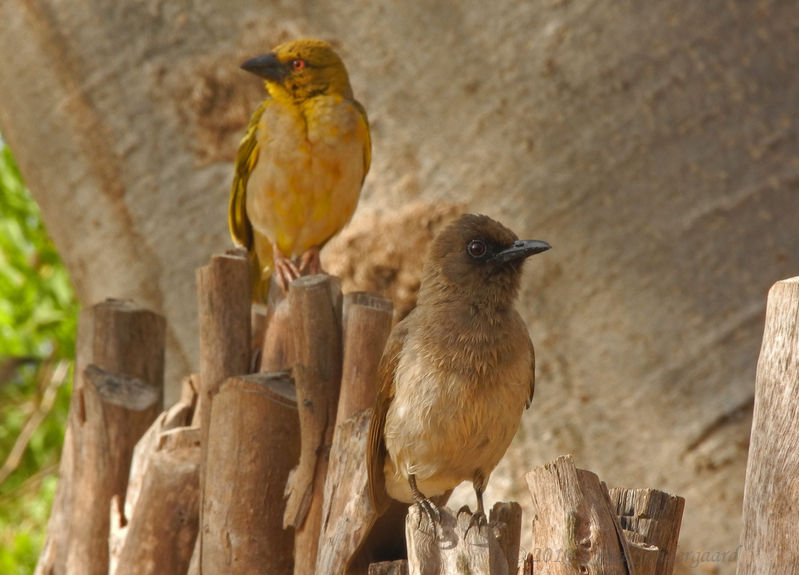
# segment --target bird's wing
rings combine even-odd
[[[535,381],[535,356],[534,347],[532,341],[528,336],[529,349],[530,355],[530,374],[529,395],[525,406],[529,408],[532,401],[534,395]]]
[[[365,125],[365,129],[366,139],[364,143],[363,157],[364,163],[364,174],[363,178],[365,179],[370,167],[371,161],[371,139],[368,119],[366,111],[362,104],[356,100],[352,100],[354,105]]]
[[[383,435],[383,430],[388,409],[394,394],[394,378],[398,363],[400,354],[408,332],[407,324],[404,319],[392,329],[382,355],[378,368],[378,385],[377,396],[369,428],[367,454],[368,485],[370,498],[376,511],[381,514],[387,509],[390,499],[385,489],[384,466],[386,451]]]
[[[248,179],[257,162],[259,149],[257,131],[259,123],[269,100],[265,100],[256,110],[251,118],[244,136],[239,146],[235,164],[235,168],[229,203],[229,229],[234,242],[249,249],[253,246],[253,229],[246,212],[246,190]]]

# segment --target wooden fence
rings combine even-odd
[[[109,300],[81,313],[72,403],[56,495],[37,574],[105,574],[398,573],[670,573],[673,569],[684,499],[649,489],[608,489],[594,473],[576,468],[570,455],[530,470],[526,475],[535,513],[524,529],[532,529],[532,550],[520,550],[522,522],[518,503],[495,504],[488,525],[468,529],[471,512],[443,510],[440,525],[431,525],[426,515],[403,506],[377,521],[366,494],[365,448],[376,366],[392,320],[391,303],[374,294],[341,294],[335,277],[305,276],[292,283],[287,299],[271,307],[268,318],[250,310],[249,264],[242,253],[219,255],[198,272],[201,355],[201,374],[186,377],[180,402],[162,412],[164,319],[129,302]],[[776,283],[770,294],[765,334],[758,370],[754,420],[747,478],[739,574],[799,570],[795,477],[799,476],[799,278]],[[407,560],[382,556],[383,550],[403,548],[407,541]],[[256,356],[266,371],[249,374]]]

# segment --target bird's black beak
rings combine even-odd
[[[551,247],[547,242],[536,240],[516,240],[512,246],[495,254],[491,260],[501,263],[505,263],[516,260],[523,259],[535,254],[549,250]]]
[[[278,60],[274,53],[268,53],[250,59],[241,64],[241,68],[256,75],[265,79],[280,82],[286,77],[288,70],[286,66]]]

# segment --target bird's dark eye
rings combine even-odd
[[[470,256],[474,258],[481,258],[486,254],[487,250],[486,245],[483,241],[479,240],[471,240],[467,246],[467,250]]]
[[[297,70],[301,70],[305,68],[306,64],[305,60],[301,59],[294,59],[291,63],[293,69],[299,71]]]

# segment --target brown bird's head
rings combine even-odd
[[[537,240],[519,240],[516,234],[500,223],[484,215],[464,214],[439,233],[433,241],[426,260],[418,301],[466,301],[473,305],[490,305],[501,307],[510,306],[518,293],[523,262],[527,257],[550,249],[549,243]]]
[[[278,98],[288,96],[293,100],[302,101],[317,95],[339,95],[345,98],[353,98],[347,71],[341,59],[327,42],[316,39],[301,39],[282,44],[274,48],[272,52],[245,61],[241,66],[245,70],[264,78],[267,89],[272,97]]]

